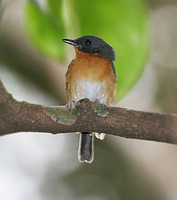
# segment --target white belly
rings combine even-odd
[[[94,100],[98,99],[102,102],[107,102],[107,94],[105,92],[105,83],[103,82],[98,82],[88,81],[87,79],[83,78],[83,79],[78,81],[74,87],[76,87],[75,90],[76,91],[78,92],[73,95],[73,100],[75,101],[79,101],[80,99],[87,98],[91,100],[92,101],[96,101]]]

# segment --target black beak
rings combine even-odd
[[[67,39],[62,39],[62,41],[68,44],[78,47],[78,46],[75,40]]]

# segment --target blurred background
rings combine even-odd
[[[54,105],[62,105],[66,104],[65,91],[65,74],[68,65],[74,55],[73,49],[61,42],[61,38],[76,38],[86,34],[99,36],[111,45],[116,51],[117,59],[115,63],[119,86],[117,91],[115,105],[137,110],[166,113],[177,113],[177,9],[177,0],[131,0],[89,1],[64,0],[58,1],[40,0],[36,1],[18,0],[0,0],[0,78],[8,91],[18,100],[47,106]],[[77,159],[78,143],[78,134],[60,134],[56,135],[36,133],[17,133],[0,137],[0,194],[1,200],[21,200],[25,199],[42,200],[75,199],[90,200],[147,200],[177,200],[177,147],[174,145],[149,141],[143,141],[132,139],[126,139],[114,136],[106,136],[104,141],[95,140],[95,161],[91,164],[80,164]]]

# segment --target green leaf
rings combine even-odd
[[[44,10],[37,5],[37,4],[32,1],[28,1],[26,5],[26,12],[25,23],[27,31],[33,43],[37,48],[37,49],[45,55],[53,58],[63,60],[64,58],[64,45],[62,44],[60,39],[64,37],[65,36],[65,32],[64,23],[62,18],[61,7],[61,1],[52,1],[54,0],[48,2],[53,2],[53,4],[49,3],[48,8],[48,10]]]
[[[144,0],[104,0],[100,1],[92,0],[85,0],[79,1],[75,0],[48,0],[47,2],[46,9],[42,10],[33,3],[28,1],[26,11],[26,24],[28,32],[34,44],[41,52],[50,57],[60,60],[64,58],[64,46],[59,40],[63,38],[76,38],[85,35],[95,35],[100,37],[112,46],[116,52],[117,56],[117,60],[114,64],[116,68],[119,86],[116,95],[116,100],[118,100],[124,96],[131,88],[139,78],[145,65],[149,50],[150,38],[149,17],[148,8]]]

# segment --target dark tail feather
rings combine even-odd
[[[94,143],[93,145],[94,139],[94,134],[92,133],[86,132],[82,132],[80,135],[79,149],[78,154],[79,160],[80,162],[84,162],[91,163],[93,161],[94,155]]]

